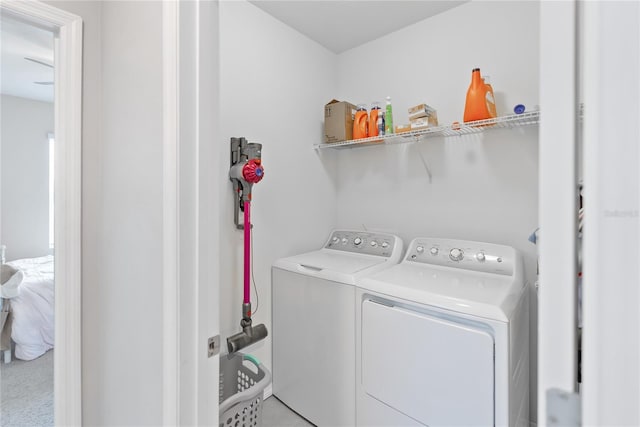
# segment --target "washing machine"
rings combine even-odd
[[[323,247],[316,251],[277,260],[272,267],[272,322],[273,356],[272,382],[274,395],[293,410],[314,424],[320,426],[355,426],[355,284],[360,278],[393,266],[401,260],[403,248],[401,239],[391,234],[345,230],[334,230]]]
[[[523,264],[521,256],[514,248],[495,244],[458,240],[431,238],[418,238],[411,241],[404,259],[396,266],[359,280],[356,294],[356,358],[357,426],[520,426],[529,425],[529,374],[528,295],[523,277]]]

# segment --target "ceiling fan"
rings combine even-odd
[[[33,62],[50,68],[54,68],[53,64],[48,63],[41,60],[36,59],[29,57],[24,57],[25,60]],[[48,85],[54,85],[54,81],[33,81],[34,84],[50,86]]]

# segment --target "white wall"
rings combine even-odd
[[[537,226],[537,130],[533,127],[509,131],[490,131],[478,136],[430,139],[418,144],[347,150],[340,152],[339,161],[338,221],[341,226],[391,229],[406,239],[420,235],[433,235],[482,240],[511,245],[526,253],[529,280],[533,281],[535,274],[535,247],[526,239]],[[538,102],[538,4],[534,2],[471,2],[339,55],[339,97],[355,102],[383,101],[386,95],[392,96],[395,123],[408,123],[406,108],[424,102],[436,107],[441,125],[462,120],[466,91],[470,82],[472,67],[481,67],[482,72],[491,75],[500,115],[509,114],[515,104],[522,103],[531,108]],[[402,61],[373,61],[380,52],[390,52]],[[424,158],[432,174],[430,179],[419,155]]]
[[[100,418],[101,423],[113,425],[159,425],[162,421],[162,355],[158,353],[162,339],[162,221],[162,22],[162,2],[122,2],[103,2],[102,15],[102,101],[103,217],[102,226],[103,264],[102,281],[105,288],[101,311],[108,322],[102,322],[100,334],[113,350],[103,353],[101,366],[100,383],[103,391],[102,406],[113,409]]]
[[[8,261],[18,259],[42,256],[52,253],[49,247],[49,147],[48,134],[54,131],[54,111],[52,103],[38,101],[2,94],[0,112],[1,135],[0,139],[1,163],[0,167],[1,175],[0,203],[2,211],[0,215],[1,244],[7,246],[6,257]]]
[[[243,136],[251,141],[263,143],[264,180],[254,186],[252,209],[254,253],[254,273],[260,304],[253,324],[264,323],[271,332],[271,265],[277,258],[319,248],[336,221],[333,158],[320,161],[312,145],[321,142],[323,119],[323,105],[335,95],[335,55],[247,2],[220,2],[221,126],[222,141],[217,141],[222,159],[229,159],[229,138]],[[229,335],[240,331],[243,279],[243,232],[234,228],[233,209],[234,198],[225,160],[223,173],[221,239],[221,332],[223,343]],[[271,338],[248,349],[271,367]],[[252,298],[255,311],[255,294]]]
[[[160,425],[162,421],[162,290],[162,65],[161,2],[135,2],[51,1],[51,5],[79,15],[84,20],[83,111],[82,237],[83,241],[82,277],[83,381],[83,425]]]
[[[416,236],[438,236],[491,242],[513,246],[524,253],[527,280],[533,285],[536,277],[536,247],[526,239],[538,227],[538,137],[537,126],[513,130],[489,130],[481,135],[429,139],[418,144],[371,147],[340,151],[338,158],[339,183],[337,206],[339,227],[377,229],[395,232],[407,241]],[[495,2],[475,1],[461,6],[339,55],[339,97],[353,103],[383,101],[387,95],[392,97],[395,124],[407,123],[407,108],[424,102],[437,109],[440,125],[462,120],[466,93],[473,68],[480,67],[483,74],[490,74],[496,97],[498,115],[512,114],[513,106],[521,103],[531,110],[538,102],[539,60],[539,4],[535,2]],[[535,362],[537,350],[535,328],[531,329],[532,380],[532,406],[536,400]],[[536,320],[537,303],[532,300],[532,325]]]

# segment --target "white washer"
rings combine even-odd
[[[380,233],[340,230],[334,230],[322,249],[312,252],[277,260],[272,268],[273,393],[289,407],[317,426],[355,426],[355,287],[356,279],[392,266],[400,261],[403,249],[401,239],[393,235]]]
[[[529,364],[528,299],[523,276],[521,256],[511,247],[485,243],[447,239],[417,238],[412,241],[402,262],[391,268],[359,280],[356,297],[357,361],[357,426],[439,426],[443,425],[470,426],[504,426],[529,425]]]

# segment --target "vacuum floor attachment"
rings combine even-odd
[[[255,326],[251,326],[251,318],[246,323],[244,318],[241,322],[242,327],[242,331],[232,336],[227,338],[228,353],[230,354],[241,350],[246,347],[255,343],[267,337],[268,333],[266,326],[263,324],[259,324]]]
[[[240,350],[265,338],[268,334],[267,327],[263,324],[259,324],[255,326],[252,326],[251,312],[251,303],[246,301],[243,305],[243,316],[241,323],[242,331],[232,336],[227,338],[228,353],[231,354]]]

